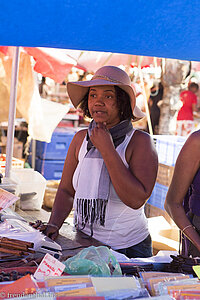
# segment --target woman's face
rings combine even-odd
[[[89,111],[92,117],[95,121],[97,123],[101,123],[105,122],[108,129],[112,127],[120,122],[119,111],[117,103],[116,92],[114,86],[95,86],[90,88],[89,92],[88,101],[88,105]]]

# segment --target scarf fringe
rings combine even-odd
[[[108,200],[102,199],[87,199],[77,198],[77,204],[75,214],[75,226],[77,226],[79,230],[81,230],[85,228],[86,224],[89,224],[91,229],[91,237],[93,234],[93,224],[96,223],[100,224],[101,226],[105,226],[105,218],[106,208]]]

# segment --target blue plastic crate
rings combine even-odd
[[[57,129],[53,132],[51,142],[49,143],[44,142],[40,141],[36,141],[36,156],[41,159],[52,160],[64,160],[67,154],[68,149],[71,142],[76,132],[74,129],[73,129],[59,128],[61,129]]]
[[[60,180],[61,178],[65,160],[46,160],[38,158],[36,158],[35,163],[35,170],[39,172],[48,180]]]
[[[151,195],[147,202],[147,203],[159,208],[163,210],[164,210],[164,204],[166,196],[168,189],[168,187],[164,185],[157,183],[156,183],[153,190]]]

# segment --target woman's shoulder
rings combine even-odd
[[[199,130],[197,131],[196,131],[191,134],[190,135],[187,139],[184,146],[188,148],[191,148],[194,152],[195,148],[198,152],[200,149],[199,150],[200,144],[200,130]]]
[[[87,132],[87,129],[82,129],[78,131],[77,131],[75,135],[75,137],[77,140],[82,139],[84,138]]]
[[[87,131],[87,129],[82,129],[78,131],[77,131],[74,137],[74,143],[79,146],[81,145],[86,135]]]
[[[200,145],[200,130],[197,130],[190,134],[186,141],[186,143],[190,143],[198,145]]]
[[[157,156],[157,154],[156,149],[154,144],[153,139],[150,134],[141,130],[135,130],[134,134],[133,134],[127,149],[127,153],[130,158],[134,152],[134,154],[143,155],[145,151],[146,155],[146,156],[151,155],[153,154],[156,158]]]
[[[192,166],[192,162],[195,163],[199,163],[200,161],[200,130],[193,132],[187,139],[182,148],[177,159],[176,165],[177,164],[181,164],[186,161],[190,161],[190,162]]]
[[[148,143],[152,143],[153,141],[153,139],[150,134],[144,131],[137,129],[136,129],[132,137],[131,141],[135,144],[136,142],[139,143],[145,144]]]
[[[75,153],[77,158],[78,156],[78,154],[81,146],[86,135],[87,131],[87,129],[83,129],[78,131],[77,131],[73,138],[71,145],[72,147],[72,149]]]

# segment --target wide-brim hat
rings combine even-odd
[[[137,119],[142,119],[145,115],[136,104],[136,98],[134,90],[131,85],[131,81],[127,73],[121,69],[117,67],[113,66],[104,66],[97,70],[91,80],[87,81],[83,81],[69,82],[67,84],[67,89],[69,97],[73,105],[77,107],[83,98],[87,93],[90,87],[95,86],[99,86],[108,85],[117,86],[123,90],[129,95],[133,114]]]

